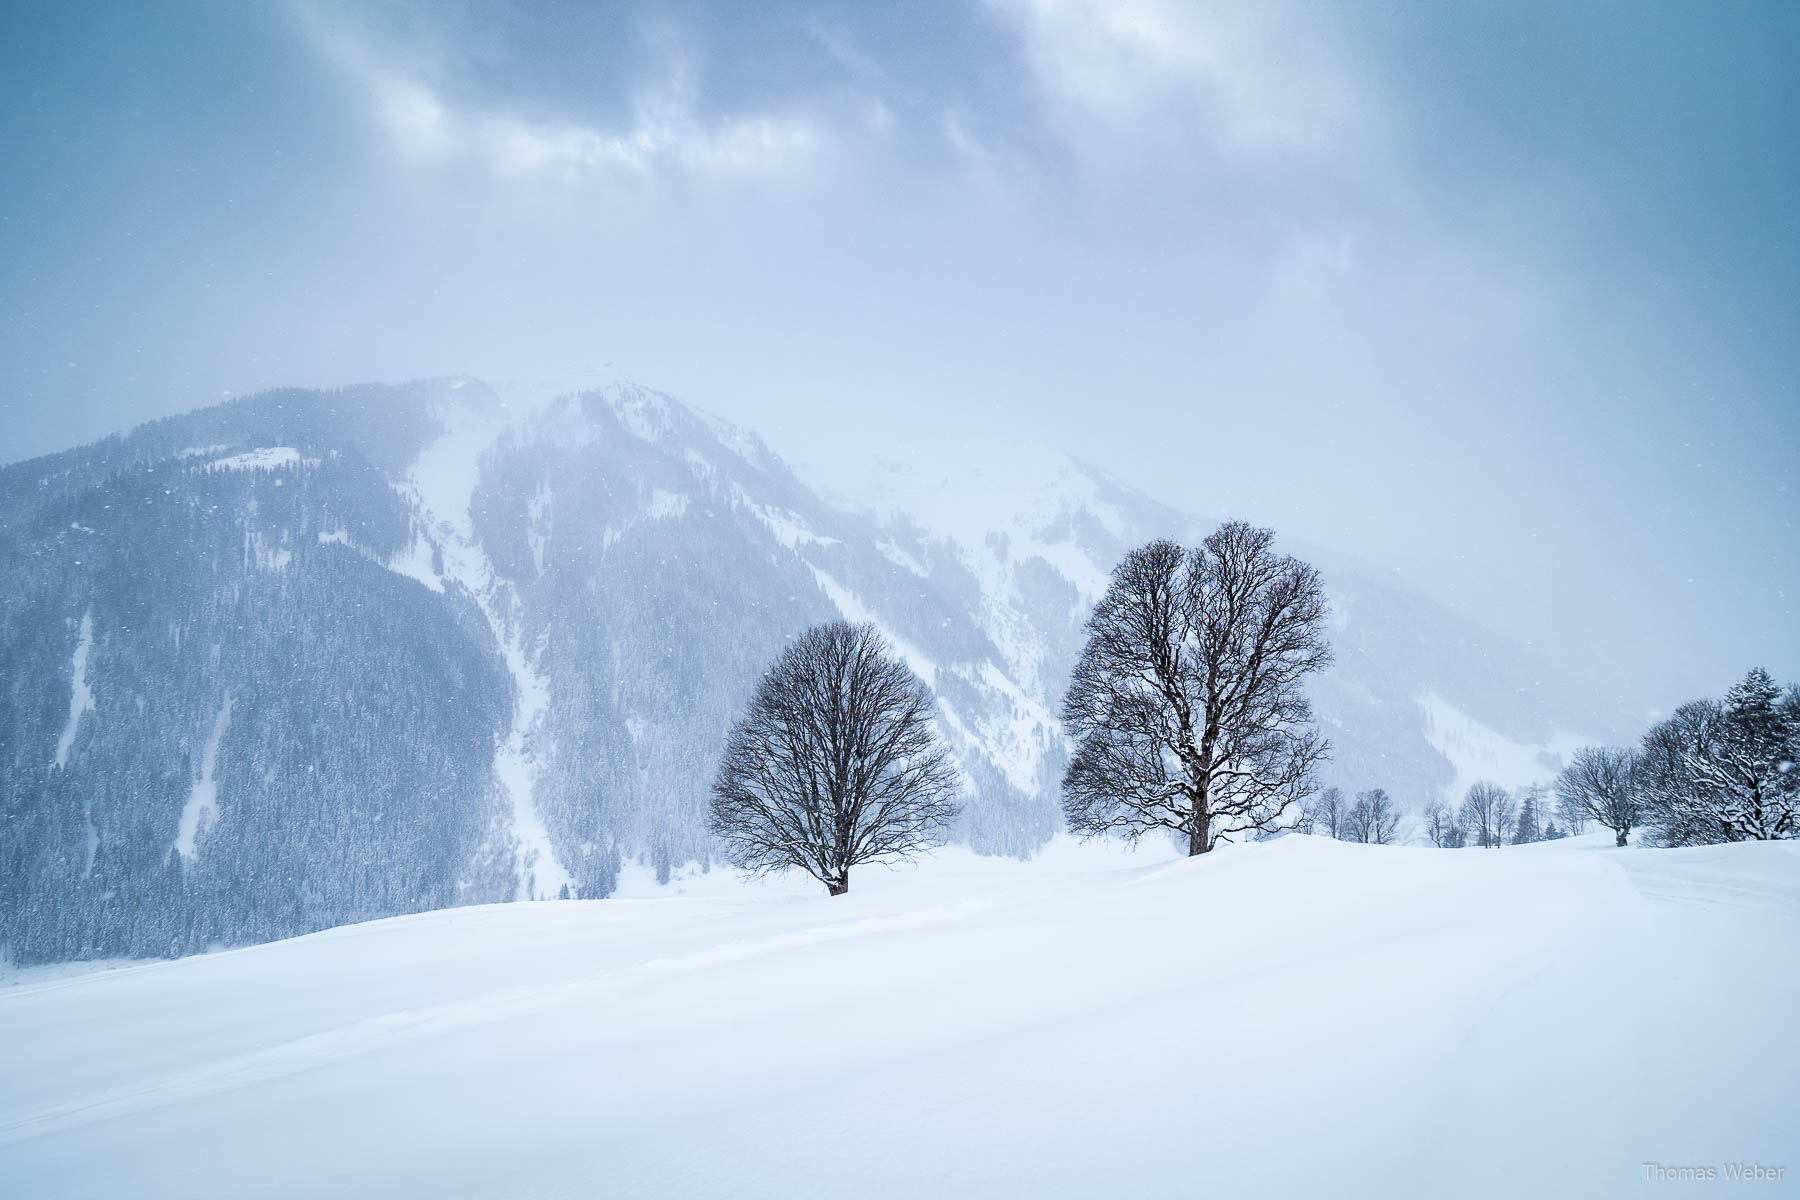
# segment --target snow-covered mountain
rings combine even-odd
[[[477,381],[451,380],[392,388],[277,392],[154,423],[97,445],[0,469],[0,782],[4,782],[0,938],[16,960],[169,952],[275,937],[373,916],[489,899],[609,895],[631,863],[665,880],[682,864],[708,862],[705,794],[727,726],[787,636],[836,615],[875,620],[938,697],[940,725],[967,777],[960,841],[985,854],[1029,855],[1059,828],[1055,791],[1066,752],[1054,717],[1087,611],[1122,551],[1154,534],[1199,537],[1211,524],[1167,509],[1078,460],[1026,448],[867,472],[849,504],[805,483],[753,434],[627,383],[513,411]],[[1548,775],[1576,732],[1604,732],[1603,723],[1525,657],[1363,566],[1299,547],[1324,570],[1336,604],[1338,664],[1314,692],[1336,747],[1332,778],[1350,789],[1380,784],[1410,806],[1483,775],[1513,784]]]
[[[1002,655],[1006,671],[1053,713],[1080,650],[1083,623],[1124,552],[1157,536],[1195,543],[1230,515],[1256,519],[1254,511],[1199,517],[1160,504],[1104,470],[1040,446],[962,443],[933,457],[915,452],[902,461],[829,464],[809,472],[820,492],[878,522],[883,547],[962,598]],[[1412,810],[1434,798],[1457,798],[1478,778],[1517,786],[1550,778],[1575,746],[1615,734],[1616,719],[1562,678],[1554,665],[1433,601],[1374,566],[1325,548],[1278,538],[1278,548],[1313,562],[1323,572],[1332,600],[1335,666],[1310,687],[1317,712],[1334,744],[1326,778],[1350,791],[1381,786]]]

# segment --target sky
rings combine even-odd
[[[507,389],[613,370],[758,430],[790,462],[840,470],[903,445],[1028,439],[1075,452],[1163,501],[1200,514],[1243,517],[1366,558],[1558,661],[1637,720],[1723,688],[1754,663],[1800,679],[1800,475],[1800,6],[1781,2],[1184,4],[1155,0],[920,0],[916,3],[209,3],[103,4],[6,0],[0,47],[0,463],[53,452],[156,417],[266,388],[472,374]]]

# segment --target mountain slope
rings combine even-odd
[[[1003,655],[1007,671],[1053,713],[1081,648],[1083,621],[1106,587],[1112,566],[1131,548],[1161,536],[1195,545],[1219,522],[1170,509],[1077,458],[1028,444],[986,445],[964,443],[928,460],[918,452],[903,462],[840,462],[812,473],[821,491],[879,523],[885,544],[968,604]],[[1277,550],[1299,555],[1321,569],[1332,601],[1335,666],[1309,686],[1319,719],[1335,743],[1326,779],[1352,791],[1381,785],[1410,811],[1436,798],[1456,799],[1478,778],[1513,786],[1550,779],[1575,745],[1615,733],[1612,716],[1585,699],[1546,662],[1347,556],[1278,537]]]
[[[1791,946],[1800,909],[1800,858],[1793,843],[1614,852],[1602,837],[1496,851],[1360,847],[1298,836],[1182,862],[1060,843],[1028,865],[949,852],[914,872],[872,872],[843,899],[761,889],[724,898],[496,906],[411,916],[239,951],[0,990],[0,1174],[17,1194],[43,1198],[107,1194],[124,1178],[140,1196],[857,1196],[1254,1195],[1638,1195],[1645,1163],[1786,1162],[1800,1108],[1800,1043],[1785,1035],[1800,994]]]
[[[939,698],[940,722],[967,775],[970,793],[960,836],[984,851],[1026,853],[1055,829],[1038,764],[1054,733],[1041,713],[1035,743],[1022,750],[1003,736],[1024,701],[997,666],[998,655],[959,605],[877,551],[871,529],[820,504],[756,438],[702,416],[658,394],[627,386],[560,401],[502,437],[484,459],[471,510],[476,538],[519,598],[523,635],[535,649],[550,695],[541,753],[543,813],[585,896],[609,892],[622,855],[646,854],[663,878],[675,864],[708,857],[703,808],[725,731],[783,641],[807,625],[839,616],[877,619]]]
[[[609,895],[632,862],[666,882],[682,864],[709,862],[706,793],[726,731],[764,667],[798,629],[836,616],[874,621],[938,697],[939,726],[965,773],[965,808],[955,839],[982,853],[1028,856],[1060,827],[1055,794],[1066,752],[1055,717],[1086,613],[1124,550],[1156,534],[1195,539],[1209,528],[1068,457],[1018,450],[870,475],[875,501],[844,505],[799,478],[754,435],[628,383],[516,412],[475,381],[449,380],[404,387],[273,393],[154,424],[85,449],[0,469],[0,804],[0,943],[16,961],[189,951],[458,902]],[[1484,773],[1514,784],[1552,773],[1573,729],[1593,729],[1526,658],[1488,649],[1480,632],[1355,565],[1307,552],[1324,570],[1337,607],[1338,665],[1314,690],[1336,749],[1332,779],[1350,788],[1384,785],[1408,808]]]
[[[0,934],[15,960],[177,952],[498,895],[507,849],[494,841],[496,810],[486,764],[510,701],[468,597],[434,597],[393,568],[416,542],[413,517],[387,479],[433,432],[423,410],[430,387],[278,394],[148,426],[128,437],[0,471],[0,795]]]

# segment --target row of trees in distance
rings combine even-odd
[[[1394,844],[1408,840],[1410,832],[1398,807],[1383,788],[1376,788],[1357,793],[1354,800],[1347,799],[1340,787],[1326,787],[1305,803],[1293,828],[1295,832],[1318,834],[1344,841],[1378,844]]]
[[[1581,828],[1587,819],[1583,814],[1572,818],[1551,809],[1549,788],[1537,783],[1512,792],[1492,782],[1482,781],[1470,786],[1460,806],[1439,800],[1427,804],[1414,825],[1380,787],[1357,793],[1352,802],[1338,787],[1327,787],[1305,803],[1293,830],[1352,842],[1396,844],[1422,840],[1441,848],[1492,847],[1557,839]]]
[[[1597,825],[1614,833],[1616,846],[1626,846],[1633,831],[1641,831],[1652,846],[1676,846],[1800,837],[1800,685],[1779,686],[1766,670],[1753,669],[1721,698],[1693,701],[1650,729],[1638,747],[1591,746],[1577,750],[1550,787],[1535,783],[1512,792],[1488,780],[1471,785],[1459,806],[1435,800],[1422,810],[1417,831],[1407,823],[1381,788],[1357,794],[1353,803],[1336,787],[1327,787],[1306,802],[1294,829],[1349,841],[1391,844],[1419,839],[1441,848],[1494,847],[1556,839]]]
[[[1578,751],[1555,782],[1559,805],[1614,831],[1618,846],[1626,845],[1633,830],[1644,828],[1652,845],[1674,846],[1800,838],[1800,686],[1781,687],[1765,669],[1752,669],[1720,699],[1700,699],[1684,705],[1648,731],[1638,747],[1591,747]]]
[[[1767,671],[1754,668],[1720,700],[1702,699],[1685,705],[1649,730],[1638,747],[1591,746],[1578,750],[1549,787],[1535,783],[1512,792],[1488,780],[1471,785],[1459,806],[1436,800],[1424,807],[1415,832],[1380,788],[1358,793],[1353,803],[1338,788],[1328,787],[1307,801],[1294,828],[1347,841],[1393,843],[1421,839],[1441,848],[1494,847],[1556,839],[1597,825],[1613,832],[1620,847],[1638,830],[1651,845],[1673,846],[1800,838],[1800,685],[1779,686]]]
[[[1765,671],[1752,671],[1720,701],[1695,701],[1652,729],[1638,748],[1589,747],[1577,752],[1550,790],[1539,783],[1513,792],[1486,780],[1472,784],[1459,805],[1431,802],[1414,829],[1382,788],[1347,799],[1339,788],[1318,789],[1317,771],[1330,749],[1314,726],[1304,681],[1330,663],[1326,594],[1314,567],[1273,550],[1273,531],[1229,521],[1194,548],[1159,539],[1127,554],[1093,612],[1060,716],[1075,748],[1062,781],[1064,817],[1072,833],[1137,839],[1155,830],[1177,837],[1194,856],[1240,835],[1264,837],[1295,830],[1381,845],[1422,838],[1439,847],[1494,847],[1558,838],[1594,822],[1614,831],[1619,845],[1641,824],[1664,846],[1800,835],[1800,688],[1781,689]],[[754,874],[798,867],[841,896],[856,864],[902,860],[943,841],[957,815],[960,771],[935,734],[931,691],[889,650],[875,625],[838,622],[807,629],[769,668],[732,731],[713,789],[709,824],[728,861]]]

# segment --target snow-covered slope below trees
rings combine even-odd
[[[1644,1165],[1785,1164],[1791,1189],[1800,1061],[1791,1015],[1800,1008],[1800,853],[1791,843],[1614,852],[1592,837],[1491,852],[1355,846],[1296,836],[1177,862],[1060,842],[1028,865],[948,851],[908,872],[860,871],[840,900],[774,886],[723,898],[495,905],[404,917],[226,953],[0,988],[0,1174],[10,1195],[177,1197],[823,1196],[1615,1196],[1645,1191]]]

